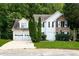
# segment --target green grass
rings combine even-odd
[[[46,41],[42,42],[38,42],[33,44],[38,48],[58,48],[71,49],[79,49],[79,42],[71,41],[73,42],[65,41],[56,41],[48,42],[50,41]]]
[[[0,39],[0,46],[1,46],[10,41],[12,40],[8,39]]]

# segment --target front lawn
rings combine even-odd
[[[40,42],[34,43],[34,45],[38,48],[58,48],[71,49],[79,49],[79,42],[77,42],[71,41],[73,42],[65,41],[50,41],[52,42],[46,41],[42,41]]]
[[[12,40],[8,39],[0,39],[0,46],[1,46],[10,41]]]

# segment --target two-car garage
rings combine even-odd
[[[22,31],[23,30],[20,31],[19,29],[18,31],[14,31],[13,34],[13,39],[19,41],[30,41],[31,39],[29,33],[29,31],[28,30]]]

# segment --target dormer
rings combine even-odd
[[[28,29],[28,20],[24,18],[23,18],[19,21],[19,25],[20,29]]]

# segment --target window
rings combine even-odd
[[[52,27],[54,27],[54,22],[52,22]]]
[[[64,32],[64,34],[68,34],[68,32]]]
[[[50,22],[48,22],[48,27],[50,27]]]
[[[26,26],[28,25],[25,23],[21,23],[21,28],[28,28]]]
[[[56,32],[56,34],[61,34],[61,32]]]
[[[22,36],[24,35],[19,35],[15,34],[15,36]]]
[[[44,26],[44,21],[43,23],[43,28]]]
[[[58,21],[56,21],[56,27],[58,27]]]
[[[61,21],[61,27],[64,27],[64,21]]]

